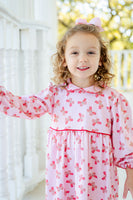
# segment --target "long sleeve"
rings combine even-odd
[[[114,161],[116,166],[120,167],[126,169],[124,168],[130,167],[128,168],[133,168],[133,129],[132,116],[132,112],[128,102],[125,97],[121,94],[120,93],[117,99],[116,97],[112,110],[112,140],[114,151]]]
[[[39,118],[40,117],[46,113],[52,114],[52,109],[54,101],[54,87],[51,83],[49,87],[49,88],[46,89],[42,91],[38,94],[37,95],[25,96],[21,96],[21,97],[13,95],[12,93],[8,91],[2,86],[0,86],[0,111],[6,114],[7,115],[20,118],[33,119]]]

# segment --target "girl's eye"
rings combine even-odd
[[[75,51],[71,53],[75,55],[79,53]]]
[[[89,51],[88,54],[95,54],[95,52]]]

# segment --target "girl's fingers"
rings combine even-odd
[[[128,189],[127,182],[125,182],[123,195],[123,199],[126,199],[128,191]]]

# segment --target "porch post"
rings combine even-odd
[[[4,114],[0,113],[0,148],[0,199],[3,200],[9,200],[9,194],[8,181],[7,164],[7,157],[8,159],[7,150],[7,135],[6,122],[6,118]],[[3,84],[5,80],[4,66],[5,62],[5,52],[4,48],[5,44],[5,35],[6,21],[3,19],[1,19],[0,22],[0,36],[1,40],[0,47],[0,74],[2,74],[2,77],[1,75],[0,80],[1,84]]]
[[[33,92],[35,87],[34,86],[35,81],[34,80],[35,76],[34,67],[34,60],[36,45],[36,30],[35,30],[31,28],[26,28],[28,29],[21,30],[21,47],[23,51],[23,56],[24,64],[23,62],[24,68],[24,94],[34,93]],[[36,122],[34,121],[27,120],[25,121],[25,125],[26,149],[24,159],[24,176],[32,178],[38,174],[39,167],[37,166],[39,165],[38,160],[38,156],[36,150],[35,136],[35,132]]]

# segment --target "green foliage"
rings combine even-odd
[[[100,17],[102,22],[102,26],[105,30],[103,34],[107,39],[110,43],[111,49],[133,49],[133,0],[57,0],[58,22],[58,38],[60,39],[67,29],[71,27],[75,24],[75,20],[78,18],[83,18],[87,19],[88,23],[93,17]]]

